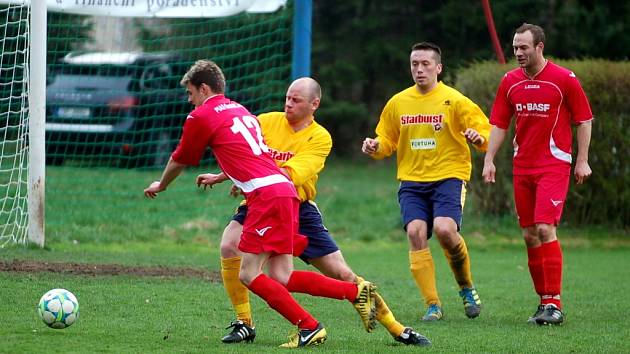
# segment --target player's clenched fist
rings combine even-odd
[[[362,152],[366,154],[372,154],[377,152],[379,144],[378,140],[370,138],[366,138],[363,142],[362,147]]]

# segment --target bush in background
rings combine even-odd
[[[360,154],[361,144],[365,137],[374,135],[373,127],[369,126],[371,122],[370,115],[365,104],[330,99],[330,97],[322,100],[321,108],[315,113],[317,121],[329,131],[332,137],[333,143],[333,151],[334,155],[348,157]]]
[[[576,225],[591,224],[606,224],[628,228],[630,224],[630,191],[627,187],[630,183],[630,166],[628,162],[630,138],[627,132],[630,120],[630,63],[599,60],[570,61],[558,60],[556,63],[574,71],[581,82],[590,101],[594,117],[592,136],[589,157],[589,162],[594,174],[584,185],[576,186],[572,178],[563,218],[563,222]],[[512,190],[512,150],[511,143],[513,130],[511,131],[494,161],[497,166],[497,184],[492,186],[485,185],[480,177],[483,166],[483,154],[475,153],[473,159],[474,169],[470,184],[476,207],[480,213],[500,214],[513,213]],[[489,115],[497,86],[504,73],[514,68],[517,64],[502,65],[491,62],[479,62],[457,72],[456,86],[459,90],[478,104]],[[574,157],[577,149],[574,143]]]

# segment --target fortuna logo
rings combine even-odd
[[[554,207],[559,205],[559,204],[563,202],[560,200],[556,200],[550,199],[551,203],[555,206]]]
[[[256,228],[255,230],[260,237],[264,236],[265,232],[273,227],[268,226],[270,227],[265,227],[261,229],[260,230]]]

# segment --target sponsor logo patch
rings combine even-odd
[[[421,139],[411,139],[410,141],[411,149],[414,150],[432,150],[436,148],[436,140],[433,138],[423,138]]]

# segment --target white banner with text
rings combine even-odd
[[[134,17],[190,18],[219,17],[231,16],[242,12],[255,13],[266,13],[273,12],[286,5],[286,0],[47,0],[48,11],[97,16]],[[19,5],[28,5],[31,1],[21,0],[0,0],[0,4]]]

